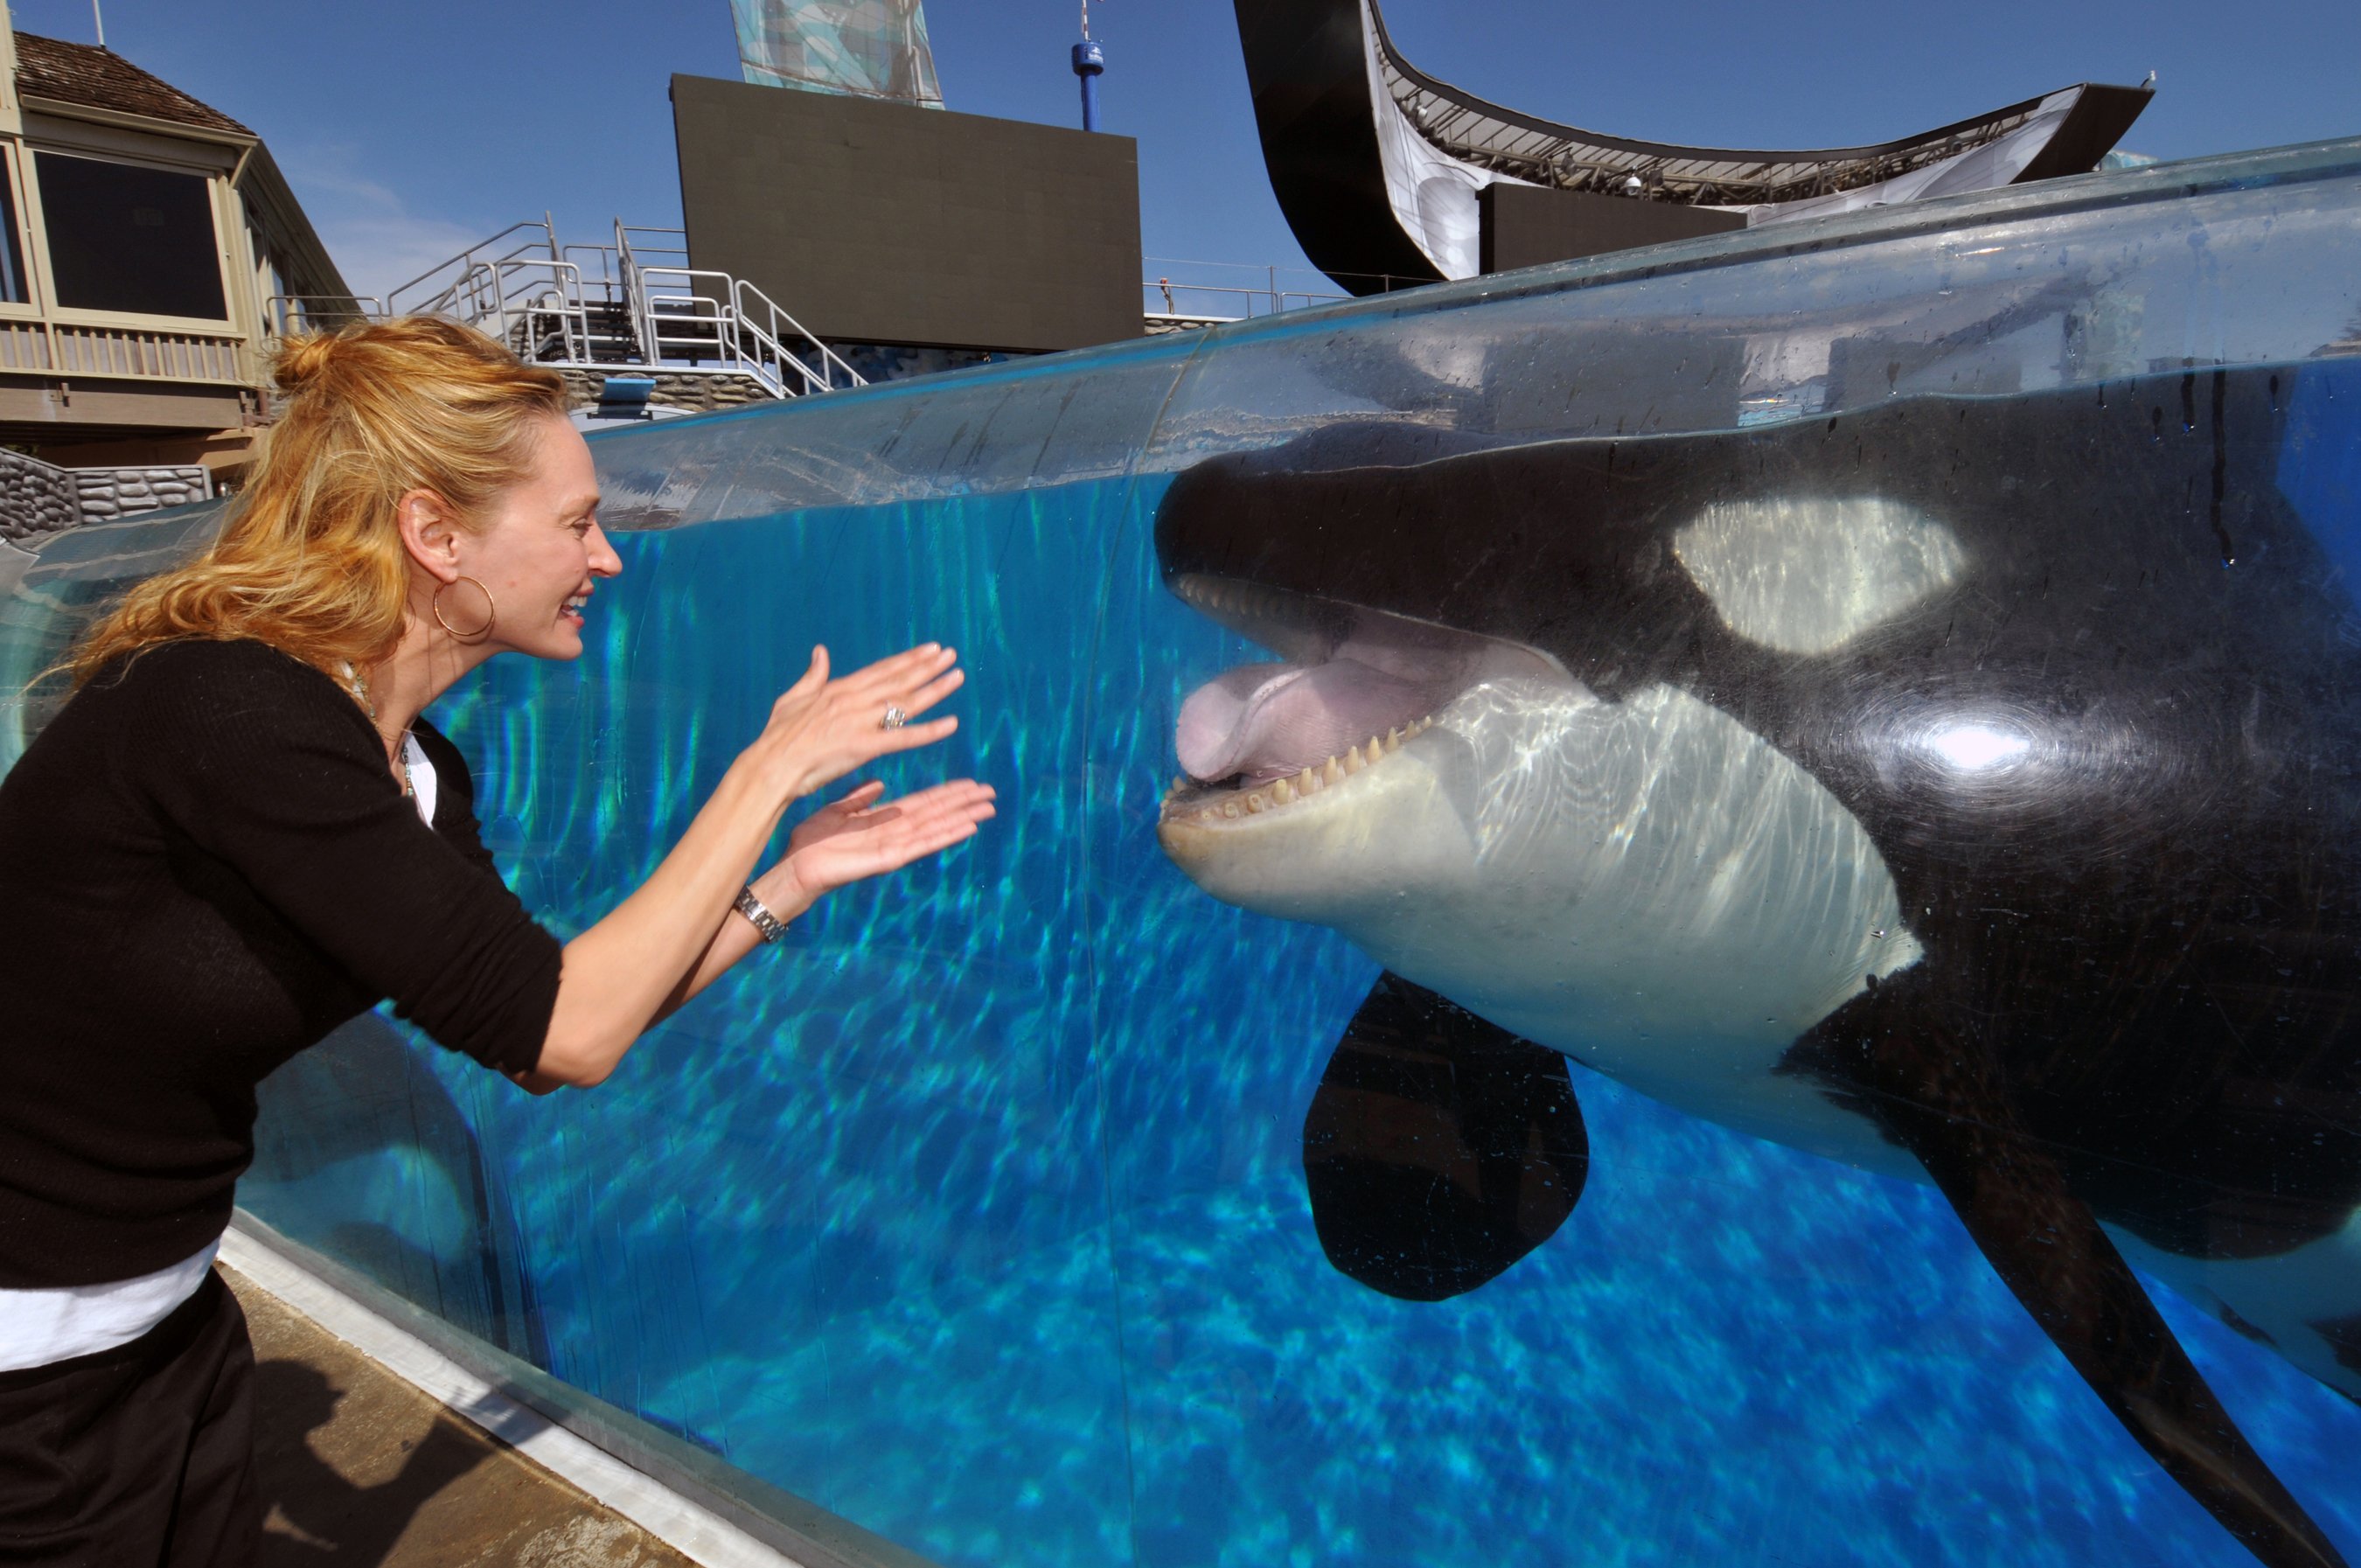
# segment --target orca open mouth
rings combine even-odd
[[[1278,661],[1238,665],[1200,686],[1183,703],[1176,728],[1176,749],[1182,770],[1162,799],[1160,825],[1217,826],[1296,807],[1345,789],[1426,731],[1453,699],[1486,680],[1512,675],[1576,686],[1557,662],[1531,648],[1362,607],[1219,576],[1188,573],[1170,579],[1172,590],[1194,609],[1279,655]]]

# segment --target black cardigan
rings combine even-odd
[[[0,1288],[68,1287],[138,1277],[192,1255],[227,1225],[236,1179],[251,1160],[256,1083],[295,1053],[387,996],[437,1040],[502,1071],[535,1064],[556,999],[561,948],[501,883],[480,840],[466,763],[448,740],[422,722],[415,732],[438,773],[439,796],[431,830],[391,775],[370,719],[329,676],[261,642],[190,641],[161,645],[104,673],[65,705],[0,785]]]

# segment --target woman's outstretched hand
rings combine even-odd
[[[777,699],[763,730],[739,756],[656,872],[609,915],[567,944],[556,1002],[537,1065],[518,1080],[538,1093],[561,1085],[601,1082],[644,1027],[697,994],[754,946],[754,926],[727,914],[741,880],[774,833],[788,803],[882,756],[931,744],[956,730],[954,718],[920,719],[963,684],[953,651],[926,643],[832,681],[825,648],[816,648],[807,674]],[[994,810],[990,787],[962,779],[886,803],[876,783],[859,786],[794,829],[787,858],[755,882],[756,895],[777,915],[792,917],[833,887],[899,868],[972,836]]]
[[[800,797],[884,755],[930,744],[953,733],[958,720],[949,717],[921,723],[917,718],[955,692],[965,680],[953,651],[929,642],[893,656],[839,679],[830,679],[827,649],[816,646],[807,673],[775,701],[770,720],[755,744],[770,763],[787,800]],[[904,722],[890,727],[885,721],[890,710],[898,710]]]
[[[859,879],[892,872],[973,836],[981,823],[995,816],[994,787],[972,780],[958,780],[881,804],[883,783],[868,781],[810,816],[791,832],[787,858],[758,882],[756,892],[775,911],[789,919],[808,908],[819,896]]]

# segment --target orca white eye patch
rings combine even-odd
[[[1674,536],[1676,558],[1733,633],[1784,652],[1816,656],[1831,652],[1868,630],[1895,618],[1952,585],[1965,568],[1965,551],[1949,528],[1908,506],[1879,498],[1808,498],[1712,502]]]

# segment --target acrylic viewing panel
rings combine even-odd
[[[876,771],[898,788],[969,772],[999,786],[1001,817],[942,861],[838,894],[642,1042],[604,1087],[535,1102],[375,1017],[267,1084],[261,1154],[240,1201],[276,1227],[758,1476],[940,1563],[2292,1563],[2319,1541],[2361,1552],[2361,1077],[2356,557],[2361,551],[2361,143],[2114,174],[1676,247],[594,440],[625,571],[598,593],[578,664],[492,663],[437,710],[472,764],[489,842],[527,905],[571,934],[644,877],[818,641],[846,663],[939,638],[970,669],[954,740]],[[12,598],[2,648],[28,673],[96,584],[128,574],[127,531],[52,544]],[[2201,1438],[2265,1500],[2246,1508],[2176,1481],[2111,1410],[2189,1405],[2208,1386],[2246,1438]]]

